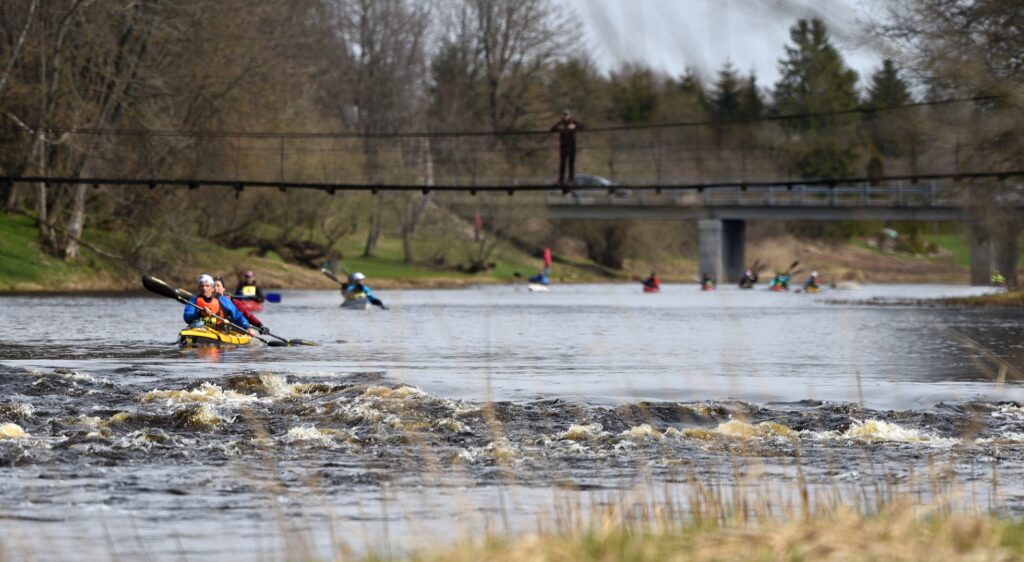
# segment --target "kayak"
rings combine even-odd
[[[368,298],[362,298],[360,299],[356,299],[344,300],[340,307],[351,310],[367,310],[372,306]]]
[[[806,287],[802,290],[806,293],[813,294],[819,293],[821,291],[820,287],[810,286],[811,287]]]
[[[529,291],[534,292],[546,292],[551,291],[549,287],[545,285],[537,283],[530,283],[527,287]]]
[[[769,290],[777,292],[784,292],[789,290],[788,287],[784,287],[779,285],[774,285],[769,288]]]
[[[716,287],[707,285],[702,285],[701,288],[702,291],[714,291]]]
[[[230,345],[235,346],[246,345],[252,342],[253,338],[248,334],[222,332],[209,327],[204,326],[197,328],[188,328],[184,329],[179,332],[179,343],[180,347],[219,346]]]
[[[243,299],[236,297],[237,301],[236,302],[239,308],[251,313],[263,311],[263,306],[260,302],[255,300]]]
[[[643,292],[646,293],[657,293],[661,292],[659,287],[654,287],[646,286],[644,287],[643,288]]]

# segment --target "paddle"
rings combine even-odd
[[[323,274],[343,287],[347,284],[336,277],[337,276],[328,268],[326,263],[320,270]],[[374,297],[368,297],[369,301],[372,305],[380,307],[383,310],[390,310],[381,300]],[[347,270],[339,264],[339,266],[346,275],[348,275]]]
[[[270,303],[281,303],[281,295],[278,293],[265,293],[265,300]]]
[[[143,274],[142,279],[143,286],[148,290],[156,294],[176,300],[181,303],[201,310],[205,310],[190,301],[192,294],[186,291],[172,287],[160,279]],[[289,346],[292,342],[276,336],[272,336],[284,342],[270,341],[266,340],[257,336],[252,336],[266,345],[276,347]],[[220,316],[212,315],[222,321],[229,326],[242,333],[249,333],[244,328]],[[317,345],[311,342],[300,344],[303,345]],[[304,342],[304,340],[296,340],[300,342]]]

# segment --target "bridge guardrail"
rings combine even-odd
[[[925,207],[961,205],[960,189],[930,181],[916,184],[902,184],[874,186],[868,184],[858,185],[827,186],[795,184],[791,186],[753,186],[711,187],[700,190],[689,189],[681,190],[666,189],[658,193],[647,190],[633,191],[626,187],[618,187],[613,190],[593,189],[575,189],[565,193],[561,190],[553,190],[545,194],[545,204],[550,205],[580,205],[665,206],[696,207],[725,206],[790,207]]]

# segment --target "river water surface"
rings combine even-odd
[[[810,296],[724,288],[705,294],[691,285],[667,285],[661,294],[641,294],[638,285],[560,286],[539,295],[508,286],[446,291],[388,291],[381,295],[392,310],[342,311],[335,292],[287,291],[260,316],[278,335],[317,341],[319,347],[253,347],[224,350],[179,350],[175,343],[182,307],[165,299],[143,296],[0,296],[0,557],[67,560],[145,556],[156,559],[272,559],[297,550],[327,557],[343,544],[351,548],[402,548],[495,526],[527,528],[567,494],[592,497],[697,480],[723,486],[791,483],[796,476],[820,488],[918,485],[916,475],[939,475],[969,503],[1016,512],[1024,509],[1024,318],[1019,312],[864,303],[973,294],[977,289],[943,286],[876,286]]]

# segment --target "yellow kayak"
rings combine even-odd
[[[248,345],[253,339],[251,335],[235,332],[229,333],[216,330],[209,327],[204,326],[197,328],[188,328],[184,329],[179,332],[179,346],[184,347],[210,346],[239,345]]]

